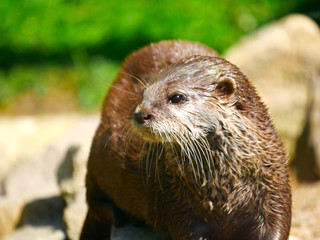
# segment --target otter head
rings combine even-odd
[[[138,133],[146,140],[157,142],[180,142],[185,140],[192,141],[205,138],[210,134],[215,134],[219,126],[220,115],[230,112],[236,100],[235,95],[236,85],[235,78],[229,68],[234,66],[222,59],[213,57],[192,56],[170,66],[152,77],[152,79],[143,91],[141,103],[136,107],[133,118],[133,123]]]

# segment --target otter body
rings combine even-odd
[[[82,232],[81,239],[110,239],[110,225],[120,226],[133,219],[144,222],[168,239],[225,239],[288,239],[291,221],[291,193],[288,176],[286,155],[281,142],[268,115],[267,109],[248,80],[237,67],[222,59],[212,50],[200,44],[178,41],[164,41],[141,49],[127,58],[104,101],[100,123],[93,141],[89,161],[86,181],[87,191],[88,213]]]

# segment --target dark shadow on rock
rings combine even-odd
[[[66,207],[66,202],[63,196],[54,196],[49,198],[37,199],[29,203],[25,206],[23,210],[17,227],[21,227],[25,225],[29,225],[37,227],[46,226],[50,226],[56,230],[62,230],[67,237],[66,230],[66,225],[63,218],[64,210]],[[73,165],[73,161],[74,157],[77,153],[80,148],[79,146],[71,146],[68,150],[61,164],[58,169],[57,174],[57,178],[58,184],[65,179],[72,178],[74,168]]]
[[[4,181],[0,181],[0,196],[4,196],[6,193],[4,185]]]
[[[61,201],[63,201],[64,207],[64,208],[61,213],[62,217],[62,220],[64,228],[63,230],[67,230],[68,222],[65,222],[65,220],[63,217],[64,212],[63,211],[69,206],[67,206],[70,202],[70,200],[73,201],[75,196],[75,192],[72,191],[75,189],[71,189],[71,193],[69,188],[67,187],[67,189],[64,182],[66,179],[67,186],[70,186],[70,184],[69,180],[72,180],[74,172],[74,162],[77,154],[80,149],[80,145],[71,145],[67,150],[65,155],[62,160],[61,163],[58,168],[56,178],[57,176],[57,184],[59,185],[61,197]],[[66,239],[70,239],[70,236],[68,236],[68,231],[65,231]]]
[[[65,231],[65,227],[63,221],[63,211],[65,207],[65,204],[61,196],[54,196],[47,198],[34,200],[26,205],[23,210],[17,227],[20,227],[24,225],[39,226],[51,226],[55,229],[59,229]]]
[[[80,148],[80,146],[76,145],[70,146],[61,164],[58,169],[57,174],[57,178],[59,186],[62,180],[68,179],[73,177],[74,168],[73,163],[75,156],[78,152]]]
[[[114,240],[124,240],[128,239],[133,240],[158,240],[163,239],[161,233],[156,233],[152,231],[151,227],[144,225],[137,226],[133,224],[127,224],[127,225],[117,228],[113,226],[111,232],[111,239]]]
[[[313,146],[309,144],[310,128],[310,122],[308,118],[307,120],[302,133],[298,139],[297,142],[295,152],[295,156],[294,156],[291,164],[294,169],[296,170],[297,176],[299,181],[306,182],[311,182],[315,181],[319,179],[316,169],[317,168],[316,161],[315,151],[314,146]]]
[[[295,155],[292,160],[291,165],[296,170],[297,176],[299,181],[306,182],[312,182],[316,181],[320,179],[320,167],[318,163],[317,164],[316,144],[312,138],[316,133],[312,131],[319,131],[313,127],[312,129],[312,121],[318,121],[312,119],[313,111],[318,111],[317,104],[318,104],[315,100],[315,94],[317,94],[317,83],[320,84],[320,72],[315,80],[315,84],[314,87],[311,83],[312,88],[309,94],[310,99],[306,114],[306,121],[302,133],[298,139],[296,144]]]

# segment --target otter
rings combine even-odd
[[[181,41],[163,41],[143,48],[129,56],[124,62],[104,101],[100,124],[94,137],[88,163],[86,180],[88,211],[81,235],[81,239],[110,239],[110,229],[112,225],[119,226],[131,221],[145,223],[165,239],[225,240],[230,239],[288,239],[291,222],[291,195],[285,150],[276,130],[268,114],[267,108],[246,76],[234,65],[218,56],[216,52],[201,44]]]

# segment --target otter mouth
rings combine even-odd
[[[160,135],[155,133],[152,127],[153,121],[154,121],[154,117],[152,115],[140,110],[136,109],[131,122],[134,127],[135,132],[137,133],[145,140],[153,142],[163,142],[163,139],[159,136]]]
[[[150,142],[159,143],[181,144],[181,142],[194,142],[202,141],[209,136],[214,135],[216,128],[216,124],[212,124],[215,126],[205,127],[200,124],[195,126],[190,119],[183,121],[179,119],[170,120],[164,119],[153,114],[153,112],[142,107],[138,106],[135,111],[132,117],[131,123],[135,132],[139,135],[145,140]]]
[[[164,142],[164,139],[161,138],[160,135],[155,133],[149,125],[151,124],[144,124],[137,122],[134,118],[131,123],[133,126],[134,131],[139,135],[145,140],[151,142]]]
[[[171,132],[169,131],[157,131],[159,130],[159,126],[154,127],[152,123],[144,124],[138,124],[133,119],[131,123],[133,126],[133,128],[136,133],[141,136],[144,140],[155,143],[160,143],[181,144],[181,142],[196,142],[202,139],[206,139],[209,136],[214,135],[214,130],[209,132],[204,135],[200,134],[201,133],[196,134],[191,131],[191,130],[187,128],[182,131],[182,129],[181,129],[179,134],[176,133],[176,131]],[[183,132],[182,134],[180,133]]]

